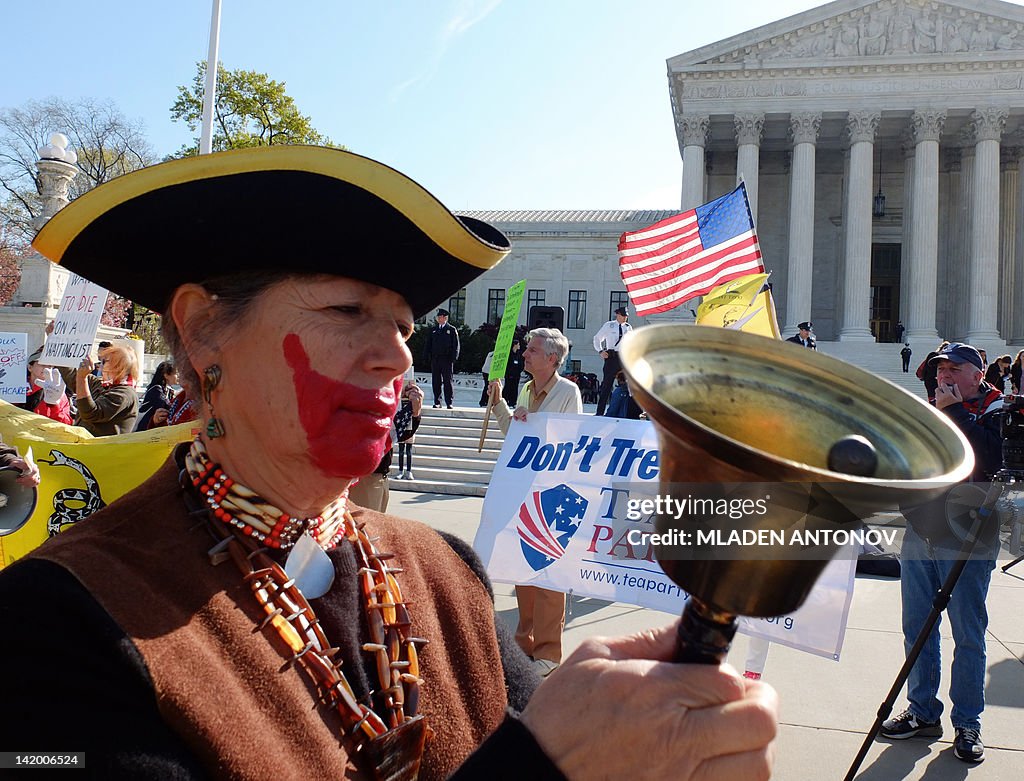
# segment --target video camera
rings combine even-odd
[[[1024,395],[1016,395],[1008,394],[1003,396],[1003,405],[997,414],[1001,415],[1000,426],[1000,432],[1003,440],[1002,445],[1002,451],[1003,469],[1024,472]]]

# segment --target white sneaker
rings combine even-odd
[[[404,473],[404,479],[409,480],[415,480],[415,478],[413,474],[410,470],[406,470]]]

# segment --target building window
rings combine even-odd
[[[466,288],[462,288],[449,299],[448,308],[450,314],[449,321],[456,325],[465,324]]]
[[[527,317],[529,317],[530,310],[535,306],[545,306],[546,296],[546,291],[542,289],[529,289],[527,292]]]
[[[608,320],[613,320],[615,309],[622,307],[627,307],[628,303],[628,294],[624,291],[612,291],[610,294],[609,309]]]
[[[586,328],[586,304],[587,292],[583,290],[570,290],[568,299],[567,328],[582,329]]]
[[[488,289],[487,317],[487,323],[496,325],[500,324],[501,318],[504,312],[506,289]]]

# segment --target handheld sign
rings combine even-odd
[[[55,320],[53,333],[47,338],[41,361],[48,365],[70,367],[78,367],[84,357],[90,354],[107,298],[108,291],[78,275],[72,275],[67,285]]]
[[[26,396],[30,391],[27,380],[27,334],[21,333],[0,332],[0,400],[16,403],[22,403],[26,401]]]
[[[503,379],[511,349],[511,345],[519,315],[526,282],[525,278],[516,283],[508,290],[505,307],[496,341],[491,367],[488,376],[488,380]]]
[[[508,291],[506,297],[506,303],[498,333],[488,376],[488,382],[504,378],[513,338],[520,311],[526,280],[524,279],[514,284]],[[488,401],[477,451],[482,452],[483,444],[487,433],[492,406],[489,399]]]

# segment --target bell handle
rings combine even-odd
[[[677,634],[677,646],[674,661],[678,663],[718,665],[724,661],[727,655],[737,628],[737,620],[734,615],[717,610],[691,595],[683,611]]]

